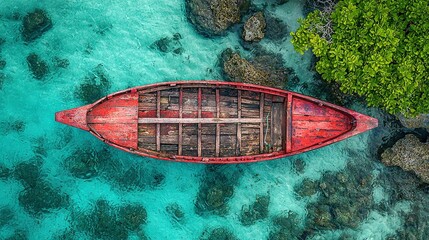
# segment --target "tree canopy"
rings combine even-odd
[[[296,32],[291,33],[293,45],[298,52],[303,53],[310,48],[318,59],[316,69],[325,80],[338,82],[343,92],[364,96],[370,106],[384,107],[389,113],[403,113],[406,117],[429,112],[429,5],[427,0],[339,0],[331,12],[316,10],[300,21],[300,26]]]

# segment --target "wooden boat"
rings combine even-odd
[[[261,161],[289,156],[301,153],[331,144],[376,127],[378,123],[377,119],[317,99],[292,92],[250,84],[214,81],[180,81],[178,82],[167,82],[132,88],[109,95],[92,104],[56,113],[56,121],[88,131],[105,143],[128,152],[143,156],[166,160],[201,163],[241,163]]]

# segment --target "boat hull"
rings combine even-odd
[[[125,151],[142,156],[172,161],[221,164],[254,162],[290,156],[323,147],[377,127],[378,123],[376,119],[330,103],[296,93],[273,88],[241,83],[213,81],[179,81],[160,83],[132,88],[109,95],[92,104],[56,113],[56,121],[88,131],[107,144]]]

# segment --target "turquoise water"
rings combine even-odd
[[[128,87],[173,80],[223,79],[217,64],[219,54],[226,48],[239,49],[246,55],[251,53],[242,49],[237,31],[231,31],[225,36],[213,38],[202,37],[186,19],[184,1],[52,1],[29,1],[3,0],[0,5],[0,35],[5,41],[0,47],[0,59],[7,61],[4,69],[0,71],[0,171],[0,239],[146,239],[198,239],[207,237],[213,229],[224,228],[238,239],[276,239],[275,234],[282,233],[290,239],[384,239],[403,229],[405,216],[413,211],[419,199],[395,198],[392,189],[402,184],[390,182],[392,172],[377,161],[377,150],[399,127],[390,121],[390,117],[376,109],[369,109],[359,102],[346,106],[381,119],[380,128],[327,147],[293,157],[260,163],[211,167],[195,164],[173,163],[134,156],[106,146],[84,131],[61,125],[54,121],[54,112],[85,104],[75,96],[79,88],[92,81],[105,95]],[[271,51],[282,54],[285,66],[293,68],[300,80],[291,90],[326,98],[327,93],[317,93],[319,84],[310,70],[311,56],[308,52],[302,56],[296,53],[288,39],[275,42],[263,40],[260,45]],[[315,225],[310,222],[323,218],[323,214],[313,214],[314,206],[318,207],[320,199],[332,209],[343,201],[365,213],[349,215],[358,219],[334,226]],[[44,9],[52,19],[53,27],[31,43],[25,44],[21,37],[22,17],[36,8]],[[302,16],[303,3],[295,0],[276,7],[268,7],[267,11],[288,24],[290,31],[298,27],[296,20]],[[33,51],[49,64],[49,73],[41,80],[35,79],[27,66],[26,57]],[[152,44],[163,37],[172,38],[177,32],[182,37],[173,44],[182,49],[182,53],[160,52]],[[325,183],[341,194],[327,194],[316,187],[314,194],[299,194],[305,181]],[[270,203],[252,208],[258,217],[246,224],[242,217],[242,211],[247,209],[261,196]],[[220,194],[215,210],[202,207],[205,194],[216,194]],[[131,204],[144,208],[146,213],[134,209],[127,219],[120,210]],[[328,180],[332,177],[338,177],[339,172],[346,176],[346,182]],[[64,67],[57,66],[55,59],[68,59],[68,65]],[[369,199],[370,204],[364,207],[357,202]],[[283,227],[275,220],[280,217],[285,218]],[[255,1],[256,6],[262,6],[265,1]],[[365,185],[356,181],[369,178]]]

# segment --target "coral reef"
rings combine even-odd
[[[214,166],[207,166],[203,179],[201,179],[201,184],[200,184],[195,203],[195,212],[200,215],[209,213],[223,216],[227,214],[229,210],[227,203],[232,196],[234,192],[234,185],[238,179],[237,173],[233,172],[229,174],[224,170],[232,170],[225,167],[226,168]]]
[[[176,33],[171,37],[164,37],[152,43],[151,48],[156,49],[161,52],[165,53],[169,53],[171,52],[174,54],[182,54],[184,50],[180,41],[183,37],[179,34],[181,33]]]
[[[401,139],[391,148],[386,150],[381,156],[381,161],[388,166],[398,166],[407,171],[411,171],[415,173],[423,182],[429,183],[429,144],[425,143],[421,143],[417,137],[411,134],[409,134],[405,136],[405,138]]]
[[[46,182],[44,181],[38,181],[36,185],[26,188],[19,196],[19,202],[22,207],[29,213],[36,217],[41,215],[42,213],[46,213],[56,209],[62,208],[68,206],[69,202],[69,198],[68,195],[62,193],[59,189],[55,189]]]
[[[10,222],[13,218],[14,217],[14,213],[11,208],[10,208],[6,206],[1,206],[0,209],[0,229],[4,226],[10,223]]]
[[[173,204],[169,204],[166,208],[167,213],[176,221],[180,222],[183,221],[185,214],[182,208],[179,204],[175,203],[171,203]]]
[[[250,0],[212,0],[214,1],[206,0],[186,0],[186,4],[187,16],[190,21],[200,33],[206,36],[219,35],[223,34],[228,28],[235,24],[240,22],[243,14],[247,11],[250,5]]]
[[[92,103],[101,98],[105,96],[110,87],[110,83],[104,69],[103,65],[100,64],[91,71],[81,84],[75,89],[75,96],[79,99],[86,104]]]
[[[142,205],[136,204],[128,204],[124,206],[122,206],[119,210],[119,218],[125,228],[132,231],[135,231],[139,229],[141,225],[145,223],[147,219],[147,214],[146,210]]]
[[[307,208],[308,213],[307,220],[305,227],[305,235],[311,235],[320,230],[329,230],[350,228],[355,229],[367,216],[370,210],[375,208],[372,191],[373,191],[373,179],[370,172],[361,170],[371,167],[363,164],[357,166],[353,164],[348,164],[345,170],[339,173],[325,173],[319,181],[306,180],[298,187],[294,189],[301,197],[310,196],[317,192],[321,193],[316,202],[311,202]]]
[[[257,42],[263,39],[265,35],[266,23],[264,15],[262,12],[258,12],[254,14],[244,23],[242,37],[245,41],[253,42],[251,41]]]
[[[84,179],[88,179],[97,176],[99,172],[103,170],[103,165],[111,158],[110,153],[106,148],[101,149],[97,151],[93,149],[89,148],[82,149],[78,149],[72,153],[72,155],[68,157],[64,160],[64,164],[66,168],[73,176]]]
[[[22,29],[22,36],[25,42],[30,42],[38,38],[45,32],[49,30],[52,26],[52,22],[49,16],[48,15],[44,10],[40,9],[35,9],[34,11],[29,13],[23,18]]]
[[[48,64],[35,53],[31,53],[26,57],[28,66],[34,77],[35,78],[39,80],[43,79],[49,72],[49,68]]]
[[[146,209],[142,205],[136,204],[128,204],[119,208],[112,206],[105,200],[100,199],[96,201],[94,208],[88,213],[77,212],[73,214],[73,222],[77,230],[84,232],[92,238],[101,239],[127,239],[130,231],[135,231],[139,230],[141,225],[145,223],[147,219]]]
[[[14,178],[20,181],[26,188],[29,187],[35,187],[41,180],[41,167],[43,159],[39,157],[34,157],[28,161],[22,162],[16,165],[13,170],[13,174]]]
[[[229,230],[225,228],[221,227],[220,228],[216,228],[212,230],[208,229],[205,230],[202,234],[199,239],[202,240],[238,240],[238,238]]]
[[[268,210],[270,199],[269,195],[257,195],[254,203],[253,204],[249,206],[243,205],[240,216],[240,222],[245,226],[253,225],[256,221],[267,218],[268,214]]]
[[[228,80],[233,81],[249,83],[282,88],[286,85],[287,81],[288,70],[283,67],[283,61],[281,57],[264,50],[261,48],[254,48],[254,56],[251,60],[247,60],[241,57],[240,54],[229,49],[223,51],[220,57],[220,63],[225,76]]]
[[[288,211],[275,216],[273,219],[273,225],[275,230],[270,232],[269,237],[268,235],[268,240],[279,240],[296,239],[300,239],[302,238],[297,238],[302,235],[302,231],[303,231],[300,220],[298,216],[295,212],[292,212]]]

